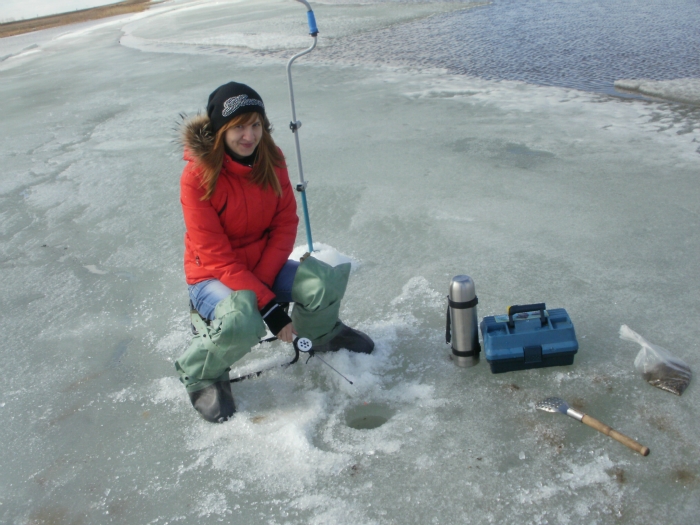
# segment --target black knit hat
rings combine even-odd
[[[234,82],[230,82],[217,88],[209,97],[207,108],[207,112],[210,119],[212,129],[215,134],[228,122],[239,115],[252,112],[260,113],[264,118],[265,114],[264,105],[262,99],[258,93],[247,85]]]

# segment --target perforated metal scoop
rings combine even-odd
[[[580,413],[570,408],[566,401],[560,398],[554,397],[550,397],[540,401],[536,404],[536,408],[543,411],[552,412],[558,412],[569,415],[580,421],[582,417],[577,417]],[[577,415],[568,414],[569,410]]]
[[[555,413],[558,412],[569,416],[587,425],[612,438],[644,456],[647,456],[650,452],[649,448],[626,436],[620,433],[596,419],[569,407],[568,403],[563,399],[555,397],[550,397],[538,402],[535,406],[539,410]]]

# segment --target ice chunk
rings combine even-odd
[[[315,258],[332,266],[336,266],[345,263],[350,263],[353,270],[359,267],[359,261],[349,256],[342,253],[332,246],[323,243],[315,242],[313,244],[314,250],[311,255]],[[295,247],[288,259],[299,261],[302,256],[308,252],[308,245],[306,244]]]
[[[638,92],[642,94],[667,100],[700,105],[700,78],[683,78],[685,79],[665,80],[658,81],[643,79],[621,79],[614,82],[615,88],[626,91]]]

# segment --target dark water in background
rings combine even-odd
[[[493,0],[489,5],[455,12],[344,39],[328,53],[335,58],[387,64],[447,69],[452,72],[490,79],[517,80],[535,84],[568,87],[617,95],[613,87],[614,80],[626,78],[665,80],[700,76],[700,0]]]

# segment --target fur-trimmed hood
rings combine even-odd
[[[206,114],[199,114],[191,118],[184,117],[179,129],[180,136],[179,141],[185,150],[185,160],[193,160],[201,164],[205,163],[205,161],[212,152],[214,147],[215,135],[212,130],[210,119]]]

